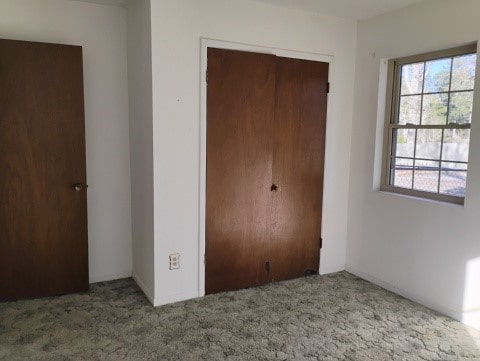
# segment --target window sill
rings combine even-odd
[[[464,208],[464,199],[462,199],[462,202],[455,202],[447,200],[443,200],[435,199],[424,197],[420,195],[414,195],[403,193],[401,191],[382,188],[375,191],[380,194],[389,196],[398,197],[424,202],[440,205],[445,206],[443,205],[459,208]]]

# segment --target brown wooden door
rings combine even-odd
[[[328,64],[324,63],[275,57],[271,55],[214,49],[208,49],[207,123],[207,183],[206,206],[206,293],[237,289],[300,276],[310,271],[318,272],[323,186],[323,175],[328,74]]]
[[[272,221],[269,256],[271,279],[276,281],[299,277],[311,272],[318,272],[319,266],[323,188],[328,74],[328,63],[277,57],[276,73],[275,134],[272,180],[279,187],[277,191],[272,193]]]
[[[270,214],[270,196],[272,151],[272,133],[274,125],[275,77],[275,57],[270,55],[214,49],[210,48],[208,52],[207,139],[206,239],[206,293],[243,288],[268,282],[268,276],[265,271],[269,238]]]
[[[6,40],[0,40],[0,270],[0,299],[4,300],[61,294],[88,290],[87,214],[84,115],[82,53],[81,47]]]

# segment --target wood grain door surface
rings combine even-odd
[[[7,40],[0,40],[0,270],[0,299],[7,300],[29,297],[46,296],[88,290],[87,213],[83,77],[81,47]]]
[[[328,73],[328,63],[277,57],[272,55],[208,48],[207,118],[207,182],[206,205],[206,293],[238,289],[274,281],[299,277],[310,271],[318,272],[322,213],[323,179]]]
[[[275,57],[270,55],[231,51],[208,48],[207,145],[206,235],[206,294],[229,289],[238,289],[269,282],[264,268],[269,245],[268,233],[270,218],[272,146],[273,139],[271,135],[274,125],[275,81]]]
[[[270,249],[271,279],[275,281],[300,277],[310,272],[318,272],[319,266],[322,210],[327,97],[328,71],[328,63],[278,57],[276,70],[275,135],[273,158],[272,182],[279,185],[279,189],[272,193],[273,202],[270,235]]]

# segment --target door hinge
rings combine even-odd
[[[330,93],[330,84],[328,81],[326,87],[326,92],[327,94]]]
[[[204,265],[206,265],[206,254],[204,254]]]
[[[323,245],[323,239],[324,238],[320,237],[319,242],[319,248],[321,249]]]
[[[208,86],[208,67],[206,70],[206,82]]]

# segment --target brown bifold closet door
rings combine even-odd
[[[271,184],[272,147],[274,126],[275,80],[275,56],[269,55],[208,48],[207,122],[207,167],[206,200],[206,265],[205,292],[209,293],[242,288],[265,283],[269,281],[265,268],[265,262],[268,257],[270,223],[271,195],[268,190]]]
[[[7,40],[0,40],[0,282],[0,300],[8,300],[30,297],[47,296],[88,290],[87,211],[82,51],[82,47]]]
[[[206,294],[248,287],[273,281],[294,278],[318,271],[319,265],[322,207],[325,135],[328,77],[328,64],[324,63],[278,57],[271,55],[214,49],[208,49],[207,119],[207,182],[206,205]]]
[[[319,267],[323,188],[328,76],[328,63],[277,57],[276,71],[275,134],[273,162],[272,183],[279,187],[272,194],[272,200],[269,259],[271,277],[273,281],[295,278],[311,273],[318,273]]]

